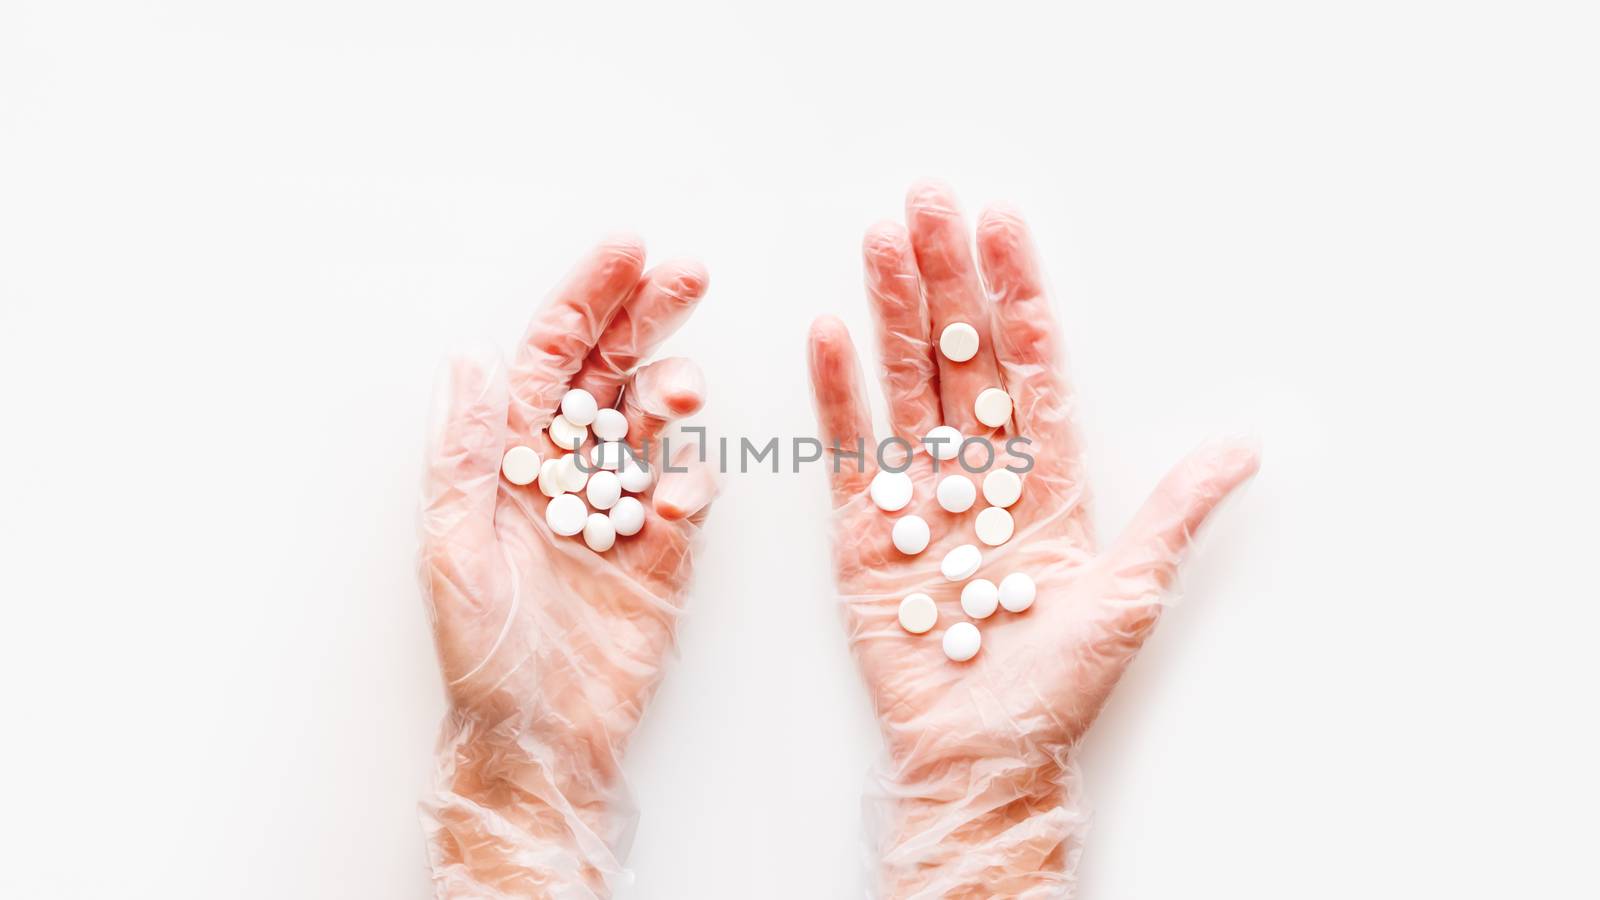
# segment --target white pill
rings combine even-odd
[[[963,587],[960,597],[962,609],[967,615],[975,619],[986,619],[995,612],[998,604],[998,589],[994,583],[986,579],[973,579]]]
[[[585,488],[589,477],[589,472],[584,471],[579,465],[575,454],[569,453],[562,456],[560,460],[560,485],[564,491],[574,493],[581,491]]]
[[[541,461],[538,453],[530,447],[519,445],[507,450],[502,461],[502,471],[507,481],[515,485],[526,485],[531,483],[539,476]]]
[[[636,458],[630,456],[625,458],[618,473],[621,484],[624,490],[633,493],[639,493],[649,489],[652,479],[651,471],[646,464]]]
[[[590,429],[598,439],[609,441],[620,441],[626,436],[628,429],[628,423],[624,415],[618,410],[610,408],[598,410]]]
[[[970,324],[958,322],[948,325],[941,334],[939,341],[941,351],[946,358],[954,362],[964,362],[970,360],[977,354],[980,343],[978,332]]]
[[[904,598],[899,605],[898,618],[902,628],[911,634],[922,634],[931,630],[937,622],[938,618],[937,606],[930,596],[924,593],[912,593]]]
[[[975,524],[976,534],[983,543],[992,546],[999,546],[1010,539],[1014,531],[1014,519],[1005,509],[997,507],[988,507],[978,514]]]
[[[546,460],[542,463],[538,479],[538,487],[545,496],[553,498],[564,492],[562,480],[562,463],[560,458],[552,458]]]
[[[930,455],[939,460],[951,460],[956,458],[960,452],[961,445],[964,439],[960,431],[952,426],[945,425],[935,427],[928,432],[924,439],[924,444]]]
[[[893,512],[904,508],[912,499],[914,487],[911,477],[905,472],[891,472],[884,469],[874,476],[869,487],[869,493],[874,504],[884,511]]]
[[[1021,495],[1022,484],[1020,476],[1008,469],[1003,468],[993,470],[985,476],[983,484],[983,493],[986,500],[995,507],[1008,507],[1017,502]]]
[[[948,512],[959,513],[970,509],[976,500],[977,489],[971,480],[964,475],[954,474],[943,477],[937,485],[936,494],[939,505]]]
[[[636,535],[642,528],[645,520],[645,511],[643,505],[636,499],[632,497],[621,497],[609,512],[610,519],[617,535],[628,536]]]
[[[551,422],[548,428],[548,433],[551,441],[557,446],[565,450],[574,451],[578,449],[587,438],[587,428],[569,421],[562,415],[557,415]]]
[[[1011,398],[1005,391],[997,388],[989,388],[980,393],[974,403],[974,413],[978,421],[990,427],[997,428],[1003,427],[1010,419],[1013,407]]]
[[[1019,613],[1026,610],[1033,604],[1036,594],[1036,585],[1032,578],[1024,573],[1013,573],[1003,578],[998,588],[998,600],[1000,605],[1009,612]]]
[[[614,441],[600,442],[591,450],[590,455],[591,464],[597,468],[615,471],[619,469],[627,452],[623,443]]]
[[[947,581],[962,581],[974,574],[981,565],[982,559],[981,554],[977,547],[971,544],[963,544],[949,551],[941,562],[941,572]]]
[[[899,551],[907,555],[915,555],[921,553],[930,543],[930,528],[925,520],[915,515],[907,515],[896,521],[892,531],[893,543]]]
[[[616,537],[616,531],[608,515],[600,512],[595,512],[588,516],[582,532],[585,543],[593,550],[597,552],[603,552],[609,550],[614,545]]]
[[[565,394],[560,404],[562,416],[573,425],[586,426],[595,421],[597,410],[597,402],[591,393],[583,389],[572,389]]]
[[[557,534],[565,536],[576,535],[584,529],[588,515],[588,511],[582,499],[575,494],[562,494],[551,499],[546,509],[546,521],[551,530]]]
[[[971,622],[958,622],[945,631],[942,641],[943,651],[948,658],[954,661],[963,662],[971,659],[978,654],[981,644],[981,634]]]
[[[614,472],[602,470],[591,474],[586,489],[586,495],[590,505],[599,510],[608,510],[617,503],[621,496],[622,490],[620,480]]]

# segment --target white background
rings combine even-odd
[[[643,233],[654,257],[696,254],[712,269],[711,295],[667,351],[695,356],[711,376],[713,434],[811,434],[802,342],[812,317],[837,312],[870,345],[857,253],[863,227],[898,212],[904,186],[922,174],[950,180],[970,205],[1011,200],[1031,217],[1048,260],[1082,398],[1103,531],[1114,531],[1168,465],[1207,434],[1249,430],[1266,445],[1263,474],[1213,531],[1170,615],[1083,749],[1097,822],[1082,868],[1085,898],[1596,897],[1596,711],[1596,318],[1600,193],[1595,10],[1591,3],[1339,2],[808,5],[625,9],[612,4],[305,2],[9,2],[0,8],[0,559],[1,896],[21,898],[425,898],[429,893],[416,814],[443,700],[413,573],[420,458],[438,359],[486,340],[508,349],[543,293],[591,240],[617,228]],[[628,762],[643,812],[625,898],[823,898],[861,895],[859,795],[878,740],[829,595],[821,473],[735,478],[714,514],[680,650]]]

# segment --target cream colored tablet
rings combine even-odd
[[[930,528],[925,520],[915,515],[907,515],[896,521],[892,531],[892,539],[895,546],[902,554],[915,555],[921,553],[930,543]]]
[[[513,447],[505,453],[502,462],[502,472],[509,483],[520,486],[532,483],[539,476],[541,461],[538,453],[530,447],[519,445]]]
[[[873,477],[869,487],[869,494],[874,504],[884,511],[894,512],[904,508],[912,499],[914,488],[911,477],[906,472],[891,472],[883,470]]]
[[[1032,578],[1024,573],[1013,573],[1003,578],[998,588],[998,600],[1000,605],[1009,612],[1018,613],[1025,611],[1033,604],[1036,596],[1036,585]]]
[[[591,393],[583,389],[572,389],[565,394],[560,405],[562,416],[573,425],[586,426],[595,421],[598,407],[596,400]]]
[[[650,470],[644,462],[630,455],[625,457],[618,471],[619,479],[624,490],[631,493],[639,493],[648,490],[652,481],[652,475]]]
[[[962,589],[960,600],[963,611],[969,616],[975,619],[983,619],[992,615],[996,610],[998,603],[998,589],[992,581],[979,578],[968,582]]]
[[[587,427],[571,422],[562,415],[557,415],[551,422],[548,428],[548,433],[551,441],[559,448],[570,451],[576,451],[587,438]]]
[[[945,579],[952,582],[965,580],[975,573],[982,563],[981,553],[975,545],[963,544],[949,551],[941,561],[941,573]]]
[[[899,623],[904,630],[913,634],[923,634],[931,630],[937,622],[938,618],[937,606],[929,595],[922,593],[913,593],[904,597],[899,606],[898,615]]]
[[[546,522],[554,533],[564,536],[577,535],[584,529],[589,512],[582,499],[575,494],[562,494],[551,499],[546,509]]]
[[[989,388],[980,393],[974,403],[974,414],[978,421],[989,427],[998,428],[1005,426],[1011,417],[1012,409],[1012,400],[1005,391],[997,388]]]
[[[593,550],[597,552],[604,552],[610,549],[615,544],[616,533],[612,522],[607,514],[596,511],[588,516],[582,533],[585,543]]]
[[[953,474],[941,478],[936,488],[936,495],[939,505],[948,512],[960,513],[970,509],[976,500],[977,488],[966,475]]]
[[[975,530],[981,542],[990,546],[999,546],[1010,539],[1014,531],[1014,519],[1007,510],[999,507],[987,507],[977,515],[975,526]]]
[[[931,429],[924,438],[924,445],[930,455],[939,460],[954,460],[959,454],[964,437],[959,430],[951,426],[943,425]]]
[[[564,491],[574,493],[584,490],[590,474],[579,467],[575,454],[569,453],[562,456],[560,460],[560,485]]]
[[[954,362],[964,362],[970,360],[977,354],[980,343],[978,332],[971,324],[957,322],[948,325],[941,334],[939,341],[941,353],[948,359]]]
[[[971,622],[958,622],[945,631],[942,641],[943,651],[949,659],[959,662],[967,661],[976,656],[981,647],[981,633]]]
[[[598,410],[590,429],[598,439],[606,441],[619,441],[626,437],[628,430],[628,423],[623,413],[615,409],[608,408]]]
[[[553,498],[565,492],[562,475],[563,462],[561,458],[552,458],[546,460],[542,463],[538,479],[538,485],[540,490],[545,496]]]
[[[1004,508],[1015,504],[1020,497],[1022,486],[1020,475],[1008,469],[1002,468],[991,471],[985,476],[983,484],[983,495],[992,506]]]
[[[586,495],[591,506],[598,510],[608,510],[618,502],[622,493],[621,483],[616,473],[606,470],[591,473],[586,489]]]
[[[632,497],[624,496],[608,512],[616,533],[622,536],[631,536],[637,534],[643,527],[645,520],[645,510],[640,501]]]

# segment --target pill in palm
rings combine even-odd
[[[931,630],[937,622],[938,612],[936,604],[927,593],[913,593],[906,596],[899,605],[898,618],[902,628],[911,634],[922,634]]]
[[[587,518],[582,532],[585,543],[593,550],[597,552],[603,552],[611,549],[615,542],[616,533],[613,525],[608,515],[600,512],[590,513]]]
[[[981,565],[982,559],[979,549],[971,544],[964,544],[951,549],[941,561],[941,573],[946,580],[954,582],[964,580],[974,574]]]
[[[997,388],[989,388],[980,393],[974,403],[974,413],[979,422],[993,428],[1003,427],[1009,420],[1012,412],[1012,400],[1005,391]]]
[[[943,651],[948,658],[954,661],[963,662],[971,659],[977,655],[981,646],[981,634],[971,622],[958,622],[945,631],[942,641]]]
[[[580,388],[570,390],[565,394],[560,404],[561,413],[572,425],[586,426],[595,421],[597,410],[597,402],[593,395],[586,390]]]
[[[939,460],[951,460],[956,458],[960,452],[964,437],[959,430],[951,426],[942,425],[932,428],[924,438],[924,444],[930,455]]]
[[[930,543],[930,528],[925,520],[915,515],[907,515],[897,520],[892,530],[892,539],[895,546],[900,552],[909,555],[920,554]]]
[[[637,534],[643,527],[645,520],[645,511],[641,502],[633,497],[624,496],[620,498],[608,513],[615,531],[618,535],[629,536]]]
[[[623,413],[618,410],[610,408],[598,410],[590,429],[598,439],[609,441],[620,441],[625,437],[628,431],[628,423]]]
[[[914,487],[911,477],[905,472],[891,472],[884,469],[874,476],[869,486],[869,494],[874,504],[884,511],[893,512],[904,508],[912,498]]]
[[[993,506],[1003,508],[1012,506],[1020,497],[1022,484],[1020,476],[1009,469],[1001,468],[990,471],[985,477],[983,484],[983,493],[986,500]]]
[[[570,422],[564,415],[557,415],[552,420],[548,428],[548,433],[551,441],[559,448],[570,451],[576,451],[587,438],[587,427]]]
[[[996,610],[998,603],[998,589],[994,583],[986,579],[973,579],[963,587],[960,597],[960,601],[963,611],[969,616],[975,619],[983,619],[992,615]]]
[[[608,510],[617,503],[621,496],[622,490],[620,480],[615,473],[607,470],[600,470],[591,474],[586,489],[586,495],[590,505],[599,510]]]
[[[515,485],[526,485],[532,483],[539,475],[541,463],[538,453],[530,447],[519,445],[513,447],[505,453],[502,462],[502,471],[507,481]]]
[[[992,546],[999,546],[1010,539],[1014,530],[1014,519],[1005,509],[997,507],[987,507],[978,514],[975,524],[976,534],[983,543]]]
[[[954,362],[964,362],[970,360],[977,354],[980,344],[979,334],[973,326],[962,322],[949,324],[941,334],[939,341],[940,350],[945,357]]]
[[[575,494],[565,493],[551,499],[546,508],[546,521],[551,530],[560,536],[575,536],[584,529],[588,515],[588,511],[582,499]]]
[[[959,513],[970,509],[976,500],[977,489],[971,480],[964,475],[953,474],[941,478],[936,488],[936,495],[939,505],[948,512]]]
[[[1008,611],[1016,613],[1024,611],[1033,604],[1036,594],[1036,584],[1029,575],[1020,572],[1011,574],[1003,578],[998,587],[1000,605]]]
[[[633,493],[639,493],[649,489],[652,479],[651,472],[647,465],[637,458],[630,455],[625,457],[618,471],[619,479],[624,490]]]

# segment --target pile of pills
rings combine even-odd
[[[508,482],[522,487],[536,482],[540,491],[550,499],[545,511],[546,524],[559,536],[580,536],[591,549],[602,553],[612,548],[618,536],[634,536],[645,526],[645,506],[632,495],[648,490],[654,478],[646,463],[631,453],[623,441],[629,429],[625,416],[616,409],[599,409],[594,396],[584,389],[568,390],[560,404],[560,410],[546,430],[552,443],[567,453],[542,461],[537,451],[527,445],[512,446],[503,457],[501,471]],[[578,457],[592,433],[596,441],[581,464]]]
[[[972,620],[986,620],[999,609],[1018,614],[1032,607],[1037,587],[1028,573],[1014,572],[1005,576],[998,585],[986,578],[973,578],[983,563],[982,552],[976,544],[964,543],[947,552],[940,562],[940,573],[948,582],[964,582],[960,595],[961,610]],[[985,473],[980,492],[986,504],[974,517],[974,532],[978,542],[993,548],[1004,544],[1012,538],[1016,526],[1009,510],[1021,497],[1022,479],[1017,473],[1003,467]],[[880,471],[869,485],[869,497],[885,513],[899,512],[910,504],[915,488],[908,473]],[[980,489],[965,473],[956,472],[940,477],[934,490],[939,507],[950,513],[966,513],[977,505]],[[928,593],[914,592],[900,602],[898,617],[901,628],[912,634],[927,634],[938,624],[939,612],[934,600]],[[981,632],[971,620],[953,623],[942,635],[942,650],[950,660],[962,662],[975,658],[982,645]],[[917,556],[930,545],[931,528],[924,518],[910,513],[895,520],[890,537],[900,553]],[[954,323],[945,328],[939,339],[940,352],[953,363],[963,363],[977,356],[980,338],[975,328],[968,323]],[[1000,428],[1011,420],[1012,398],[999,387],[981,391],[974,403],[975,418],[987,427]],[[965,437],[952,426],[937,426],[923,438],[929,455],[942,462],[958,458]]]

